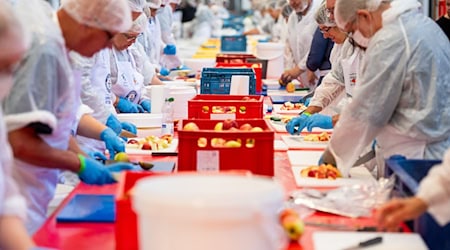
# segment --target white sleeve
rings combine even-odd
[[[142,45],[139,43],[135,43],[134,45],[130,47],[132,55],[134,58],[137,65],[138,71],[140,73],[144,76],[144,85],[146,86],[150,84],[153,77],[155,76],[156,72],[154,65],[150,63],[150,61],[146,54],[144,49]]]
[[[321,85],[318,86],[315,91],[314,95],[311,100],[310,102],[310,106],[314,106],[321,107],[322,109],[328,106],[328,105],[346,88],[342,85],[343,84],[333,77],[331,73],[327,73],[329,74],[326,74],[322,81]]]
[[[418,193],[415,195],[425,201],[428,205],[428,211],[436,220],[441,226],[443,226],[450,222],[450,153],[450,149],[446,153],[442,164],[434,166],[429,172],[427,176],[422,180],[420,184]]]

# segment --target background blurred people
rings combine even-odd
[[[441,28],[450,40],[450,0],[446,0],[446,2],[447,12],[436,21],[437,23]]]

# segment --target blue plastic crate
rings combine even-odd
[[[236,35],[232,36],[222,36],[221,39],[221,51],[224,52],[246,52],[247,48],[247,43],[246,36],[240,35]]]
[[[420,181],[425,177],[430,169],[435,165],[441,163],[441,161],[433,160],[417,160],[413,159],[409,160],[402,156],[393,156],[386,161],[386,175],[390,177],[391,173],[396,175],[396,182],[394,188],[394,196],[401,197],[410,197],[417,193]],[[412,230],[420,234],[430,249],[450,249],[450,225],[442,227],[438,224],[430,214],[426,213],[411,223]]]
[[[255,73],[252,68],[204,68],[202,71],[200,93],[203,94],[230,94],[231,77],[234,75],[245,75],[249,76],[249,94],[252,95],[256,94],[256,82]]]

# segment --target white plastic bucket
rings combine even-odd
[[[283,188],[271,179],[264,177],[250,177],[235,175],[216,174],[212,175],[190,174],[179,174],[177,175],[153,177],[142,179],[136,184],[133,199],[133,208],[138,218],[139,245],[141,250],[213,250],[275,250],[284,249],[286,243],[277,215],[283,204]]]
[[[188,118],[188,101],[194,97],[195,97],[197,93],[195,87],[191,86],[169,86],[169,92],[168,97],[173,97],[174,99],[174,119],[179,119],[179,120]]]
[[[267,67],[267,71],[266,78],[269,79],[274,79],[272,78],[278,79],[284,71],[284,44],[278,43],[258,43],[256,46],[256,57],[260,59],[268,60]]]

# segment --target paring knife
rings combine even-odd
[[[351,231],[370,232],[375,232],[377,231],[377,227],[373,226],[357,226],[338,224],[330,224],[318,222],[310,222],[306,221],[305,224],[305,225],[313,227],[327,228],[327,229],[343,231]]]
[[[138,137],[137,135],[126,130],[122,129],[121,133],[118,135],[121,137],[130,138],[134,138]]]
[[[377,236],[377,237],[364,241],[361,242],[354,246],[348,247],[341,250],[355,250],[360,249],[371,246],[382,243],[383,238],[381,237],[383,236]]]

